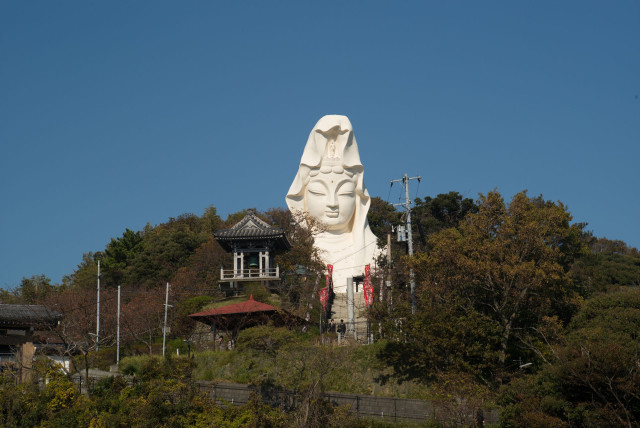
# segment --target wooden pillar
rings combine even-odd
[[[32,376],[32,369],[33,359],[35,352],[35,347],[33,342],[29,341],[20,346],[19,350],[16,356],[17,361],[19,365],[20,381],[22,382],[26,382],[30,380]]]
[[[240,277],[244,276],[244,253],[243,253],[239,250],[235,250],[234,253],[234,276],[236,277]]]
[[[271,267],[270,257],[269,255],[269,251],[268,249],[263,252],[262,257],[264,258],[263,265],[265,269],[266,272],[269,272],[269,270]]]

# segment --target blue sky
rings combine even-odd
[[[577,221],[588,222],[593,233],[640,247],[640,171],[640,3],[635,1],[404,2],[248,2],[143,2],[32,1],[0,3],[0,288],[12,288],[23,278],[43,273],[56,282],[73,271],[85,252],[102,250],[112,237],[186,213],[200,214],[212,204],[223,217],[240,209],[282,207],[310,129],[323,114],[345,114],[351,119],[365,169],[365,183],[371,195],[398,202],[400,186],[389,189],[389,182],[405,173],[424,177],[419,187],[412,182],[411,196],[432,196],[453,190],[472,198],[496,188],[508,199],[521,190],[565,203]]]

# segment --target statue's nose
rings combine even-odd
[[[327,201],[327,206],[333,208],[338,206],[337,199],[336,195],[332,193],[331,192],[328,196]]]

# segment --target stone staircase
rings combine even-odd
[[[363,291],[358,292],[354,292],[354,304],[355,326],[356,340],[363,342],[367,342],[367,320],[365,315],[366,307]],[[349,333],[348,316],[348,312],[347,293],[335,293],[331,308],[331,315],[337,326],[342,318],[347,326],[347,336],[352,335]]]

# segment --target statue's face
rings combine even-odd
[[[328,230],[339,231],[347,228],[355,210],[356,198],[355,185],[353,178],[344,173],[340,174],[332,172],[330,173],[321,173],[310,179],[305,192],[306,209],[308,214],[320,221]]]

